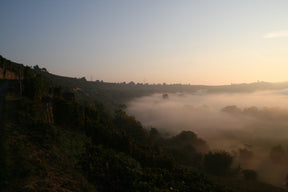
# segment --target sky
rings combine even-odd
[[[276,82],[288,81],[288,0],[282,0],[156,0],[85,0],[81,1],[71,0],[1,0],[0,13],[0,55],[10,60],[31,66],[38,65],[55,74],[72,77],[84,77],[88,80],[102,80],[108,82],[162,83],[203,84],[217,85],[235,83],[247,83],[259,81]]]

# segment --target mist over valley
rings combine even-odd
[[[285,163],[288,159],[288,100],[287,89],[280,89],[282,90],[259,91],[248,93],[209,93],[200,91],[193,93],[183,93],[155,94],[134,99],[127,104],[127,112],[137,118],[146,128],[155,127],[164,135],[168,137],[178,134],[182,131],[189,130],[195,133],[206,141],[212,151],[226,150],[235,156],[235,166],[239,165],[243,168],[256,170],[262,180],[277,185],[281,186],[285,180],[288,170],[288,165]]]
[[[69,189],[76,184],[77,192],[84,188],[88,191],[120,191],[124,189],[145,191],[152,188],[162,191],[176,189],[180,191],[215,191],[230,192],[235,189],[241,191],[282,192],[287,185],[287,136],[288,117],[287,83],[276,83],[258,82],[247,84],[234,84],[221,86],[169,84],[117,83],[111,83],[100,81],[88,81],[84,78],[73,78],[60,76],[49,73],[45,68],[25,66],[0,57],[0,82],[3,117],[0,132],[2,130],[0,151],[2,155],[0,160],[3,171],[0,177],[5,178],[0,185],[12,191],[32,186],[40,190],[50,189],[50,184],[57,184],[57,189]],[[23,184],[14,185],[6,184],[15,179],[24,180]],[[47,174],[56,176],[47,179]],[[24,179],[22,174],[30,175]],[[67,182],[72,185],[62,185]],[[132,180],[133,184],[126,184]]]
[[[27,192],[45,191],[74,192],[251,192],[288,192],[288,54],[287,1],[274,1],[270,0],[248,1],[209,0],[205,1],[189,0],[169,1],[165,0],[121,1],[117,0],[101,1],[60,1],[15,0],[1,2],[0,21],[1,25],[0,42],[0,192],[20,191]]]

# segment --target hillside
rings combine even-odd
[[[132,99],[138,97],[150,95],[156,93],[192,93],[196,94],[201,93],[248,93],[258,91],[273,90],[288,89],[288,82],[275,83],[261,82],[237,84],[213,86],[204,85],[176,84],[147,84],[130,82],[114,83],[104,82],[100,80],[92,81],[88,81],[84,78],[75,78],[56,75],[49,73],[46,68],[39,68],[39,66],[29,67],[11,61],[4,58],[0,55],[0,79],[3,79],[4,75],[4,71],[6,71],[6,79],[16,79],[21,79],[25,70],[29,69],[33,69],[36,74],[41,74],[44,82],[50,85],[64,89],[63,91],[74,93],[78,101],[83,104],[87,102],[90,103],[96,100],[102,103],[113,111],[114,110],[126,103]]]
[[[233,156],[226,152],[209,152],[209,144],[191,131],[184,131],[173,137],[163,137],[156,128],[144,129],[140,122],[130,116],[122,109],[120,104],[132,98],[156,92],[168,92],[189,91],[196,91],[203,88],[213,91],[224,91],[219,87],[214,87],[198,86],[166,85],[148,85],[122,84],[98,82],[88,82],[84,79],[62,77],[50,74],[46,70],[42,71],[37,67],[33,69],[1,58],[1,67],[15,74],[16,78],[0,80],[0,86],[1,134],[0,155],[1,176],[0,191],[121,191],[206,191],[224,192],[229,191],[281,192],[286,190],[259,182],[256,177],[244,177],[241,168],[232,167]],[[117,109],[112,113],[111,108]]]

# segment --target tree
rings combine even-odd
[[[245,179],[248,180],[257,180],[258,176],[257,172],[253,170],[249,169],[244,169],[246,170],[242,170],[242,173]]]
[[[149,132],[149,136],[153,138],[161,137],[160,136],[160,134],[157,129],[152,127]]]
[[[229,153],[224,151],[219,151],[221,152],[210,152],[204,156],[204,166],[207,171],[208,172],[215,175],[224,175],[228,173],[232,164],[233,158]]]
[[[168,99],[168,97],[169,97],[167,93],[163,94],[162,95],[163,100],[164,99]]]
[[[246,163],[253,159],[254,154],[253,153],[252,151],[245,148],[241,149],[239,149],[239,159],[241,163]]]
[[[147,142],[147,137],[148,135],[146,131],[142,126],[140,122],[135,119],[134,117],[127,115],[125,111],[121,110],[117,110],[115,113],[114,124],[117,129],[123,132],[134,140],[138,143],[142,143],[143,144]]]
[[[197,136],[194,132],[190,131],[182,131],[182,132],[175,136],[170,139],[170,141],[178,146],[185,146],[190,145],[194,147],[197,152],[205,153],[208,152],[209,148],[206,142],[207,141],[205,141]]]
[[[275,146],[271,149],[270,154],[270,159],[275,163],[283,162],[282,161],[284,157],[285,153],[285,152],[282,146],[280,145],[276,145],[278,146]]]
[[[234,115],[237,115],[242,113],[242,110],[235,105],[230,105],[232,106],[227,106],[222,109],[221,111],[227,113]]]

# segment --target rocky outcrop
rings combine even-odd
[[[10,71],[3,68],[0,68],[0,79],[8,79],[10,80],[15,79],[19,79],[19,76],[15,74],[16,73]]]

